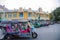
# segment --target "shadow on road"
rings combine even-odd
[[[33,38],[25,37],[19,37],[11,39],[12,40],[33,40]]]

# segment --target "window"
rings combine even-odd
[[[31,13],[28,13],[28,17],[31,17]]]
[[[21,12],[20,15],[20,17],[23,17],[23,12]]]
[[[11,18],[12,17],[12,13],[8,13],[8,18]]]
[[[17,17],[17,13],[15,13],[14,12],[13,17]]]

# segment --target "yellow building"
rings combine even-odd
[[[22,10],[22,8],[18,9],[20,10],[16,10],[12,11],[12,10],[5,12],[6,19],[9,20],[18,20],[16,19],[20,20],[25,19],[29,19],[27,20],[33,19],[32,12],[33,11],[24,10],[26,9]]]
[[[20,9],[8,10],[6,7],[4,12],[3,10],[3,12],[2,16],[0,16],[4,21],[4,17],[6,20],[23,20],[21,19],[25,20],[23,19],[32,20],[30,19],[35,20],[37,19],[42,20],[50,20],[50,18],[49,14],[45,14],[40,7],[37,11],[33,11],[30,7],[29,9],[25,9],[19,8]],[[1,11],[1,7],[0,9]],[[0,14],[1,14],[1,13],[0,12]]]
[[[50,20],[50,14],[40,14],[40,19],[43,20]]]
[[[35,13],[36,17],[34,18],[41,20],[50,20],[50,14],[47,12],[45,12],[41,9],[43,8],[39,8],[37,12],[36,10]]]
[[[26,19],[27,20],[32,20],[30,19],[34,20],[38,19],[37,20],[39,19],[40,20],[50,20],[50,14],[48,13],[43,13],[45,12],[38,10],[40,11],[32,11],[30,7],[29,10],[25,9],[19,8],[19,10],[11,10],[6,12],[6,16],[5,14],[7,20],[22,20]]]

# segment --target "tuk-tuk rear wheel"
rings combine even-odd
[[[37,33],[33,32],[35,33],[32,33],[32,38],[37,38],[38,34],[37,36]]]

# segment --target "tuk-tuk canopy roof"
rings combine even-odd
[[[27,20],[12,20],[10,21],[1,21],[1,23],[17,23],[20,22],[18,23],[23,22],[30,22]]]

